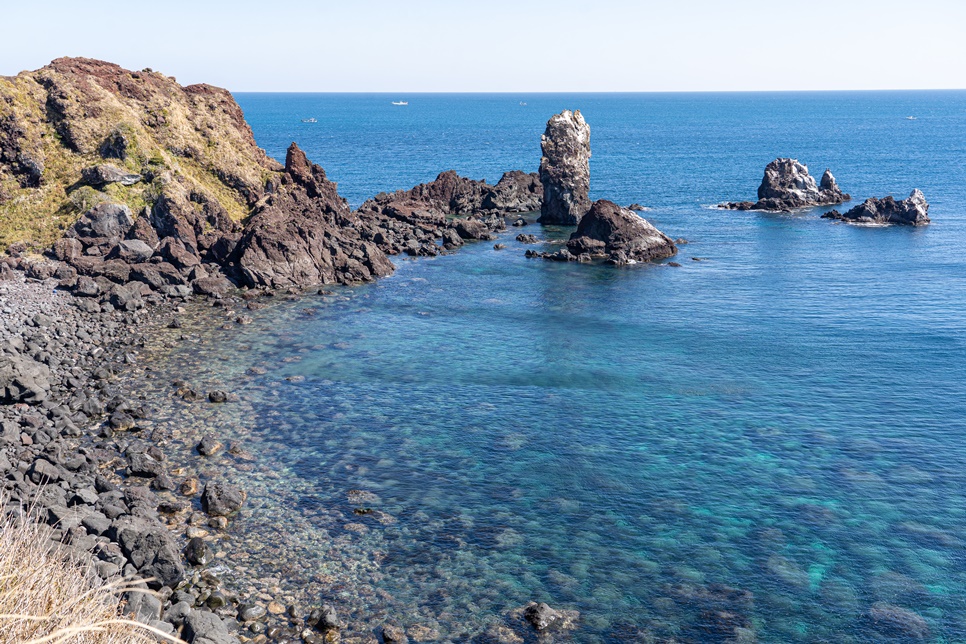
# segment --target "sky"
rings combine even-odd
[[[338,0],[239,0],[139,2],[0,0],[4,36],[0,40],[0,76],[38,68],[59,56],[83,56],[113,61],[129,69],[154,68],[185,84],[204,82],[238,91],[369,92],[500,92],[719,91],[966,88],[966,0],[649,0]]]

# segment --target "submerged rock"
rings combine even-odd
[[[584,254],[599,258],[603,257],[620,264],[653,260],[666,258],[675,255],[677,250],[673,241],[640,216],[607,200],[599,200],[593,204],[590,210],[581,220],[576,231],[567,243],[567,250],[573,255],[578,257]]]
[[[928,214],[929,205],[920,189],[914,189],[908,198],[897,202],[891,195],[881,199],[871,198],[844,213],[833,210],[822,215],[823,218],[839,220],[854,223],[885,224],[892,224],[916,226],[922,226],[931,223]]]
[[[539,222],[545,224],[576,225],[591,206],[589,195],[590,177],[589,160],[591,156],[590,143],[590,129],[579,110],[573,112],[566,110],[550,118],[541,140],[542,156],[539,171],[544,193]]]
[[[842,192],[830,170],[826,169],[818,185],[810,174],[806,166],[795,159],[785,158],[777,158],[766,166],[763,178],[758,190],[758,202],[729,202],[718,205],[721,209],[742,210],[753,210],[786,211],[797,208],[838,204],[850,200],[850,195]]]
[[[930,631],[928,623],[922,616],[906,608],[880,602],[873,605],[864,616],[866,626],[873,630],[880,639],[877,641],[928,642]]]

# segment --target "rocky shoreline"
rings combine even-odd
[[[315,588],[320,600],[309,606],[304,593],[286,592],[284,565],[276,573],[274,582],[247,568],[229,529],[235,513],[251,502],[239,473],[251,469],[251,456],[242,444],[227,441],[214,427],[199,434],[171,432],[172,423],[156,422],[158,410],[178,401],[176,426],[205,418],[218,419],[217,410],[240,402],[232,392],[155,374],[154,359],[168,348],[200,339],[196,335],[247,324],[243,310],[262,308],[262,301],[320,296],[293,290],[287,293],[240,291],[213,296],[151,297],[143,308],[127,312],[125,303],[104,293],[99,311],[89,311],[91,299],[66,293],[56,278],[30,278],[29,263],[6,259],[7,277],[0,284],[2,365],[17,365],[3,373],[7,403],[0,407],[0,470],[5,478],[6,512],[49,525],[51,542],[81,558],[89,557],[98,575],[107,583],[123,578],[136,579],[155,593],[126,592],[126,615],[192,643],[223,644],[238,642],[381,642],[438,641],[439,633],[431,623],[401,628],[390,614],[360,615],[348,604],[323,603],[325,580]],[[560,638],[576,626],[577,613],[533,605],[502,616],[494,614],[490,630],[473,641],[524,642],[551,628]],[[185,451],[191,451],[202,463],[186,463]]]

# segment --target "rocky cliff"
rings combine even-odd
[[[766,166],[763,178],[758,190],[758,202],[729,202],[720,204],[720,208],[736,210],[755,210],[786,211],[799,208],[838,204],[850,200],[850,195],[842,192],[830,170],[826,169],[818,185],[810,174],[807,167],[796,159],[777,158]]]
[[[156,227],[180,227],[190,245],[205,249],[213,240],[196,238],[218,229],[230,229],[248,215],[282,168],[257,147],[242,112],[228,91],[207,85],[180,86],[174,79],[150,70],[131,72],[111,63],[81,58],[59,58],[42,69],[0,79],[0,251],[16,241],[37,250],[48,247],[84,212],[102,203],[125,205],[136,219],[144,214]]]
[[[239,107],[228,91],[205,85],[179,86],[175,80],[150,70],[132,72],[102,61],[64,58],[55,61],[43,69],[0,80],[0,249],[8,247],[16,254],[46,250],[52,258],[68,265],[48,267],[69,287],[80,288],[92,295],[105,294],[130,281],[169,295],[224,293],[234,283],[269,287],[369,280],[393,272],[385,253],[367,239],[373,236],[338,194],[336,185],[293,144],[284,168],[258,147]]]
[[[898,201],[891,196],[880,199],[871,197],[861,204],[843,213],[833,210],[822,215],[823,218],[834,219],[852,223],[875,224],[893,224],[917,226],[922,226],[931,223],[928,214],[929,205],[920,189],[914,189],[907,199]]]
[[[550,118],[541,140],[542,156],[539,171],[540,179],[543,185],[544,197],[539,220],[543,224],[576,225],[591,206],[589,196],[590,174],[589,167],[590,151],[590,129],[579,110],[573,112],[566,110]]]

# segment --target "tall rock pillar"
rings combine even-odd
[[[541,141],[542,157],[538,173],[545,192],[539,222],[545,224],[576,225],[592,205],[589,196],[590,173],[589,169],[590,149],[590,128],[579,111],[566,110],[550,118]]]

